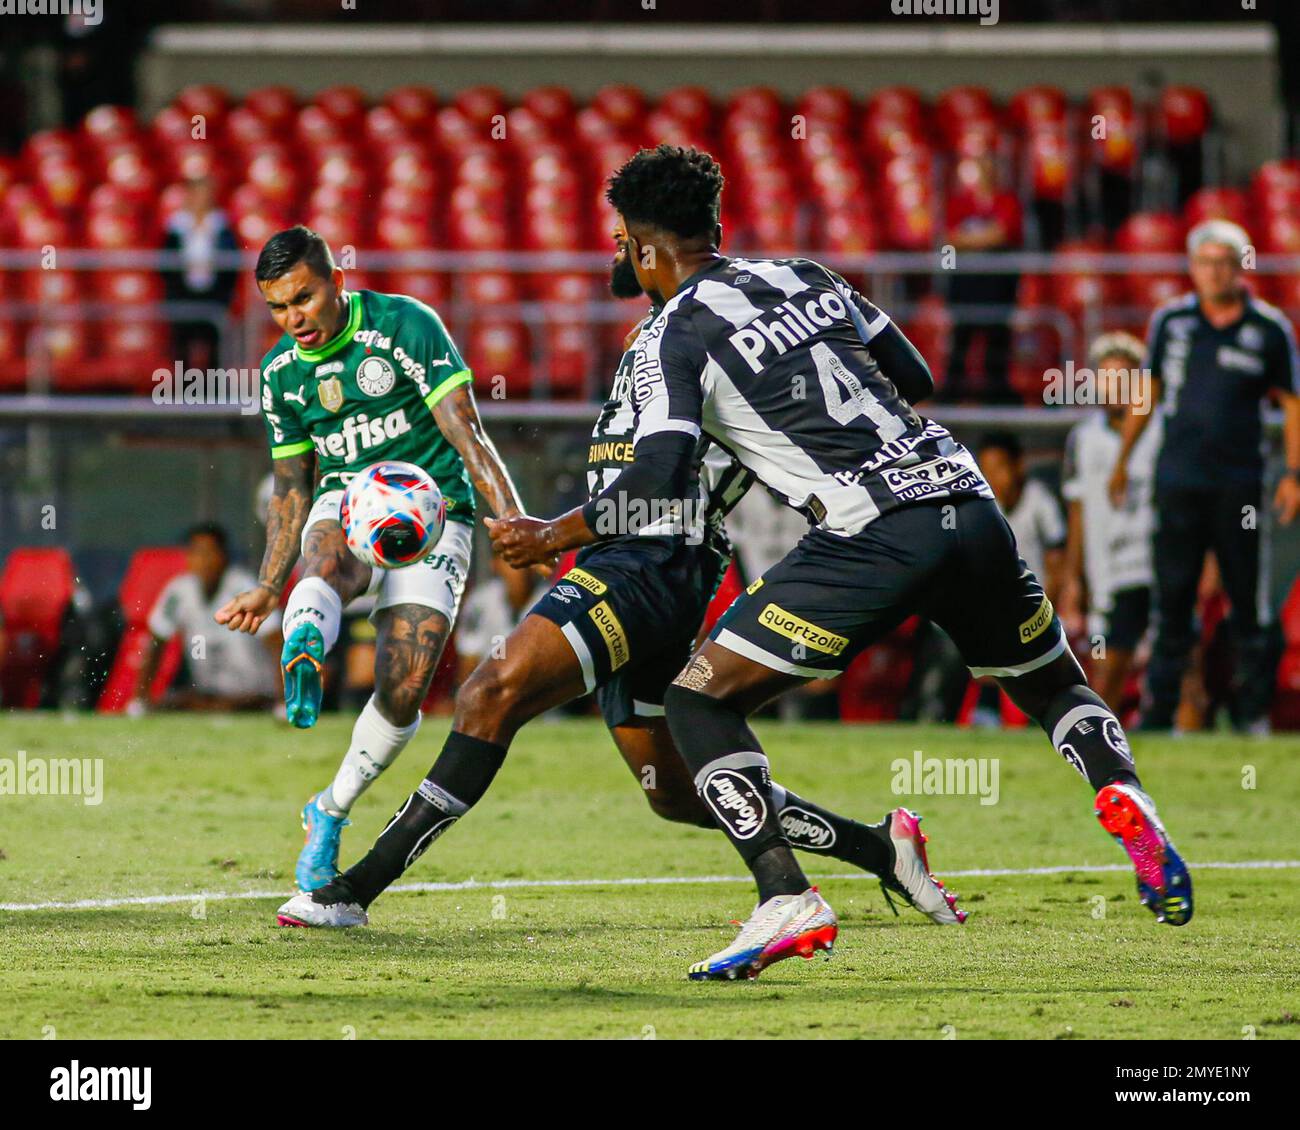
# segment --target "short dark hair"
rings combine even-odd
[[[300,224],[276,233],[265,244],[259,254],[255,269],[255,277],[258,282],[269,281],[279,278],[301,263],[305,263],[315,274],[328,279],[336,267],[328,244],[318,233]]]
[[[725,182],[718,163],[707,153],[664,143],[651,150],[641,149],[608,179],[606,199],[629,223],[644,223],[686,238],[711,235],[719,220],[720,196]]]
[[[224,527],[215,522],[205,521],[192,526],[185,532],[184,540],[187,544],[198,537],[208,537],[214,540],[222,553],[228,556],[228,537]]]
[[[1008,431],[993,431],[985,434],[977,449],[980,452],[991,449],[1001,449],[1015,461],[1020,461],[1023,457],[1024,451],[1023,446],[1019,438],[1015,433]]]

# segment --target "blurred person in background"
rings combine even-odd
[[[994,432],[987,434],[978,449],[978,462],[1014,534],[1020,555],[1028,567],[1042,582],[1046,595],[1055,604],[1058,599],[1062,577],[1067,529],[1061,506],[1052,491],[1040,480],[1029,476],[1026,470],[1022,443],[1012,432]]]
[[[210,178],[199,176],[187,179],[184,205],[167,219],[165,250],[179,253],[183,263],[181,269],[163,272],[168,302],[211,303],[225,309],[230,305],[238,272],[228,267],[216,267],[215,257],[218,253],[237,251],[237,243],[226,214],[216,206],[215,189]],[[175,326],[175,349],[185,366],[206,369],[217,365],[218,330],[213,321],[204,319],[178,321]]]
[[[279,612],[272,613],[256,637],[214,629],[212,618],[216,610],[255,580],[248,569],[230,563],[225,529],[211,522],[191,527],[186,536],[187,571],[173,578],[164,588],[149,616],[150,646],[137,675],[136,690],[127,712],[134,716],[144,712],[163,651],[169,641],[179,635],[190,674],[190,686],[173,689],[162,703],[166,709],[228,711],[270,709],[275,701],[270,691],[278,686]]]
[[[536,573],[527,569],[516,569],[506,564],[503,559],[494,555],[490,557],[491,575],[476,582],[465,598],[455,637],[457,656],[457,684],[463,683],[480,663],[490,657],[500,658],[501,645],[536,601],[539,592],[548,586]]]
[[[1048,599],[1056,605],[1062,582],[1067,529],[1061,507],[1052,491],[1040,480],[1028,476],[1025,466],[1023,448],[1017,436],[1010,432],[995,432],[987,435],[978,449],[978,462],[1014,535],[1020,557],[1031,572],[1039,578]],[[1001,690],[992,679],[984,679],[971,722],[978,726],[996,727],[1001,724]]]
[[[1230,627],[1235,653],[1231,718],[1238,732],[1268,733],[1275,661],[1267,580],[1268,548],[1260,543],[1265,534],[1263,406],[1272,396],[1283,408],[1285,469],[1273,496],[1273,507],[1282,525],[1291,523],[1300,508],[1300,375],[1293,327],[1280,311],[1250,294],[1242,279],[1242,262],[1250,246],[1248,234],[1236,224],[1214,219],[1194,227],[1186,239],[1193,291],[1167,302],[1153,313],[1148,333],[1146,364],[1152,375],[1152,394],[1161,411],[1163,432],[1156,463],[1154,556],[1157,634],[1148,670],[1142,729],[1171,729],[1184,673],[1195,638],[1193,614],[1206,553],[1214,550],[1231,608]],[[1121,445],[1109,489],[1117,507],[1127,499],[1132,460],[1151,416],[1132,414],[1124,420]]]
[[[981,274],[961,271],[961,254],[957,254],[957,270],[950,279],[949,300],[954,326],[945,395],[954,400],[975,396],[987,403],[1018,403],[1009,383],[1011,335],[1010,317],[1016,298],[1019,278],[1016,273]],[[1022,209],[1016,195],[1000,186],[992,153],[962,159],[957,164],[946,210],[947,242],[959,252],[980,253],[1016,249],[1022,246]],[[972,345],[981,337],[984,343],[983,390],[977,392],[970,378]],[[1006,309],[994,320],[975,321],[976,313],[971,307],[1001,307]]]
[[[1097,380],[1097,411],[1071,429],[1066,444],[1062,491],[1068,506],[1068,530],[1061,595],[1061,615],[1073,631],[1085,628],[1091,637],[1101,636],[1101,648],[1093,647],[1092,682],[1098,693],[1117,714],[1136,648],[1146,632],[1150,616],[1153,576],[1151,538],[1155,523],[1153,504],[1155,462],[1162,430],[1158,420],[1145,429],[1128,462],[1128,490],[1123,505],[1113,506],[1107,489],[1120,449],[1123,420],[1135,411],[1151,411],[1150,403],[1138,402],[1144,344],[1130,333],[1116,332],[1098,336],[1090,351],[1090,361]]]

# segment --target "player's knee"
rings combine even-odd
[[[462,720],[492,718],[504,720],[512,719],[520,708],[521,696],[518,681],[510,676],[502,664],[494,661],[480,665],[458,691],[456,702],[456,717],[458,721]]]

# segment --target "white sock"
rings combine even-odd
[[[332,783],[317,801],[321,809],[335,816],[346,815],[359,797],[397,757],[419,729],[421,718],[418,713],[415,721],[405,728],[396,727],[381,715],[372,696],[363,709],[354,726],[351,744]]]
[[[312,576],[299,581],[291,593],[284,612],[282,626],[283,634],[287,638],[298,624],[305,620],[315,624],[322,633],[326,652],[333,648],[339,635],[342,611],[342,602],[338,593],[322,578]]]

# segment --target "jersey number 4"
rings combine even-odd
[[[860,416],[866,416],[876,427],[882,442],[888,442],[901,436],[906,429],[905,421],[891,412],[859,380],[834,353],[828,344],[821,342],[814,345],[811,350],[828,415],[844,427]]]

